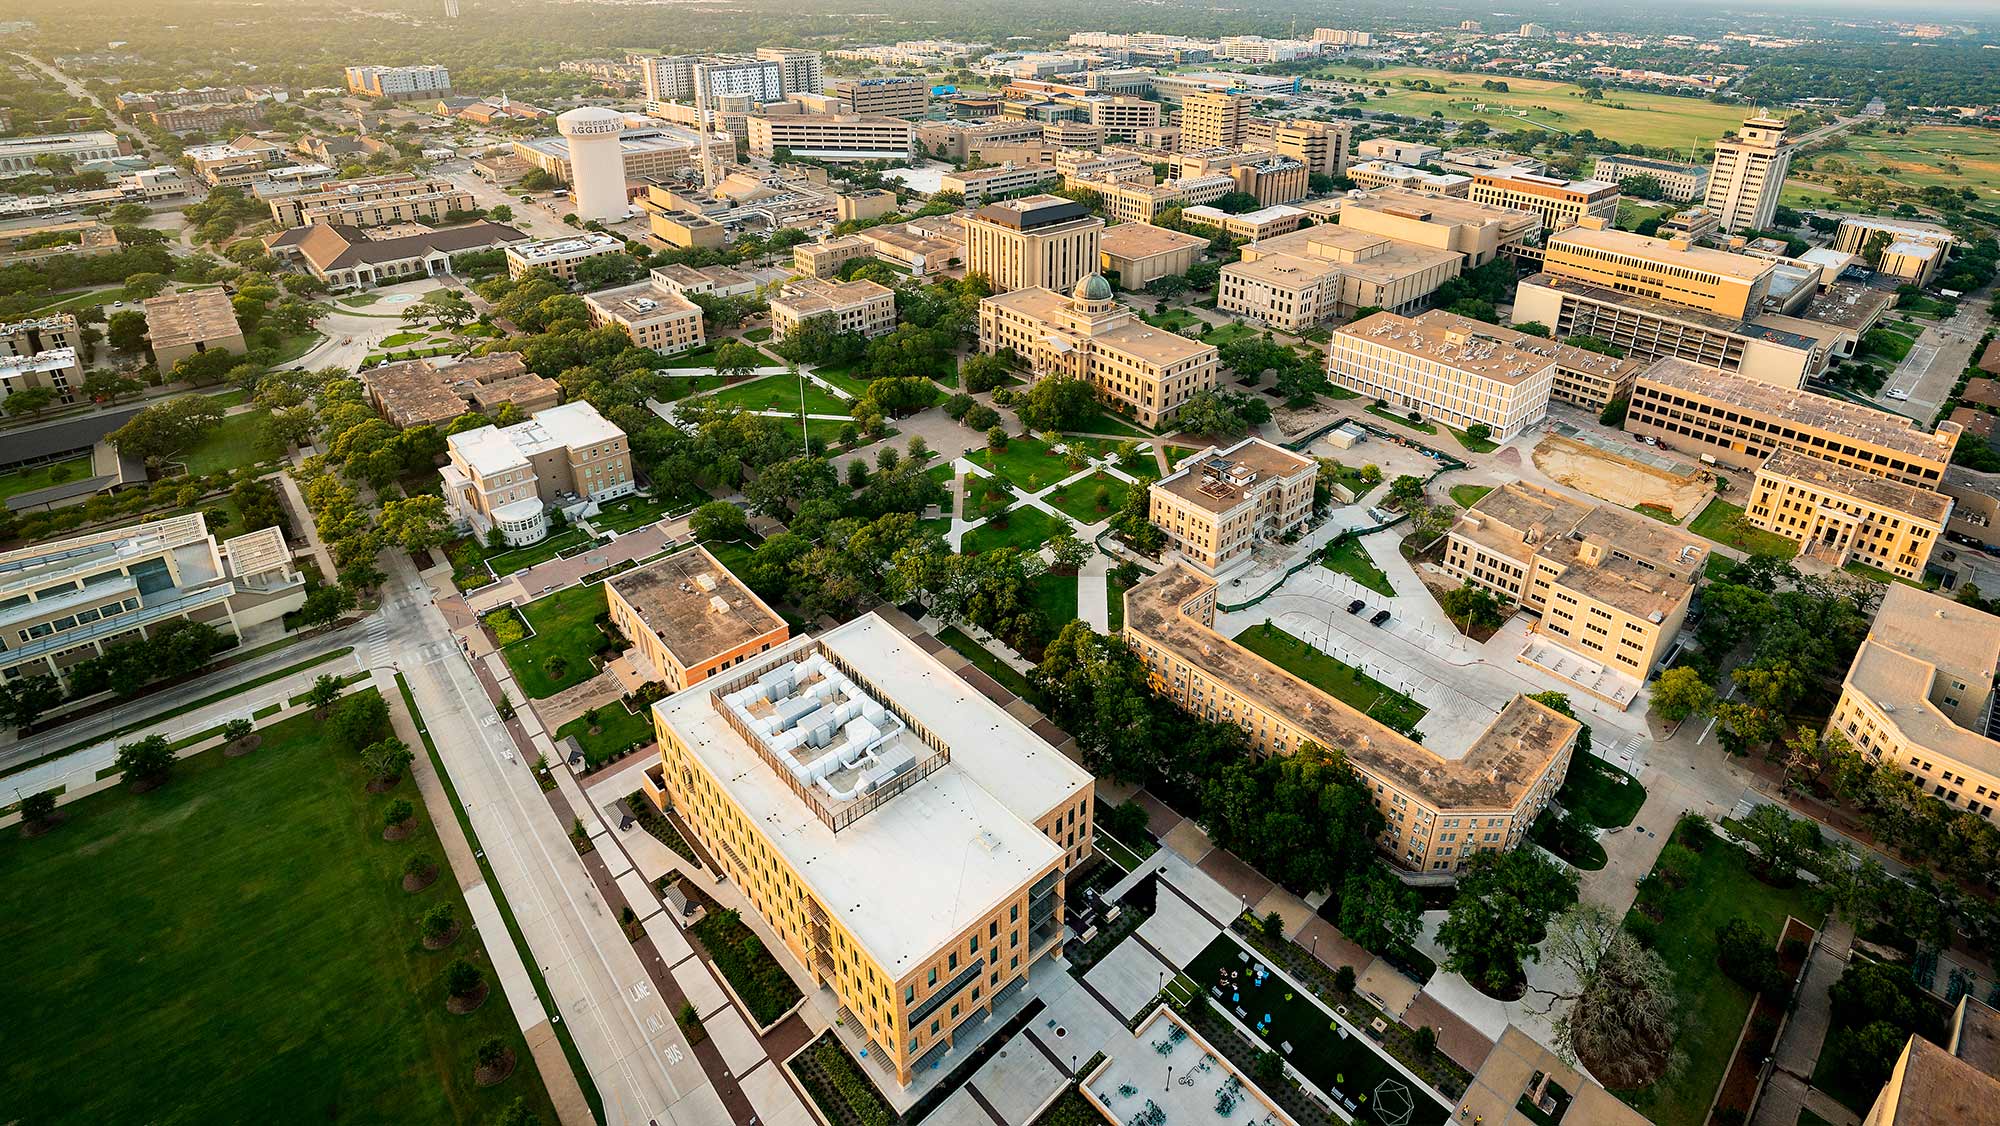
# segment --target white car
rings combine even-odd
[[[1904,390],[1892,390],[1885,393],[1888,399],[1899,401],[1907,401],[1910,397],[1909,392]]]

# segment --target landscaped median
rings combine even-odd
[[[688,931],[701,945],[736,997],[743,1003],[756,1027],[767,1030],[800,1003],[803,994],[779,961],[734,910],[710,907],[707,915]]]
[[[507,606],[489,612],[482,617],[517,682],[530,699],[542,699],[598,675],[594,657],[615,645],[599,621],[609,614],[601,583],[565,588],[519,607]]]

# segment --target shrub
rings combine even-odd
[[[384,815],[385,828],[394,828],[408,823],[414,816],[415,811],[412,803],[405,799],[397,799],[388,806]]]
[[[835,1041],[822,1040],[813,1050],[814,1061],[832,1084],[839,1095],[863,1126],[892,1126],[896,1119],[894,1113],[884,1102],[881,1096],[859,1071],[852,1059]]]
[[[441,903],[432,907],[420,917],[419,924],[421,934],[427,942],[435,943],[441,941],[454,930],[457,924],[455,913],[449,904]]]
[[[484,984],[484,974],[476,965],[464,958],[459,958],[450,963],[444,972],[444,983],[448,993],[453,997],[464,998],[477,993]]]
[[[1768,937],[1752,924],[1741,918],[1734,918],[1717,931],[1717,963],[1727,976],[1753,991],[1776,997],[1784,994],[1789,984],[1778,965],[1776,952]]]
[[[45,825],[54,815],[57,805],[57,792],[53,789],[36,792],[23,798],[20,805],[21,818],[25,824],[37,826]]]

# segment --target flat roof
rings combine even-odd
[[[1081,204],[1054,194],[1039,194],[987,204],[976,211],[973,217],[1016,230],[1031,230],[1073,221],[1090,220],[1096,218]]]
[[[1377,344],[1391,350],[1435,360],[1447,366],[1513,385],[1550,368],[1563,358],[1564,346],[1551,340],[1433,309],[1413,318],[1383,311],[1336,329],[1335,335]]]
[[[782,304],[801,318],[851,308],[879,298],[893,296],[893,291],[875,282],[863,279],[845,282],[808,278],[788,283],[773,300],[772,304]]]
[[[623,252],[626,244],[611,235],[594,232],[516,244],[507,248],[507,253],[532,264],[553,260],[604,253]]]
[[[1182,460],[1178,469],[1152,486],[1211,512],[1224,513],[1236,507],[1258,484],[1318,467],[1314,460],[1287,450],[1252,435],[1225,449],[1212,446]]]
[[[462,398],[449,387],[445,378],[423,358],[383,364],[360,372],[357,378],[382,404],[385,412],[405,419],[447,421],[465,413],[467,408]]]
[[[1125,593],[1126,627],[1275,714],[1286,718],[1323,747],[1344,752],[1356,769],[1390,782],[1441,810],[1495,810],[1515,808],[1575,737],[1581,724],[1523,696],[1516,696],[1475,740],[1463,757],[1449,760],[1329,695],[1184,614],[1182,608],[1215,585],[1177,561]]]
[[[1166,366],[1217,351],[1215,347],[1148,324],[1127,309],[1130,320],[1089,337],[1097,347],[1119,352],[1155,364]],[[982,300],[1014,311],[1048,325],[1051,332],[1069,334],[1069,330],[1052,323],[1071,308],[1071,298],[1043,287],[1030,287],[994,295]]]
[[[1835,281],[1823,292],[1816,294],[1800,312],[1801,318],[1855,331],[1874,322],[1896,299],[1895,294],[1852,282]]]
[[[1817,489],[1942,525],[1948,519],[1952,504],[1951,499],[1938,492],[1868,473],[1859,469],[1813,457],[1790,448],[1773,453],[1759,470],[1759,474],[1794,479]]]
[[[1915,220],[1880,217],[1856,216],[1841,216],[1840,225],[1883,231],[1906,236],[1913,236],[1925,241],[1958,242],[1957,235],[1949,229],[1939,225]]]
[[[1548,237],[1547,244],[1550,249],[1567,244],[1635,256],[1654,263],[1730,277],[1745,281],[1754,281],[1773,269],[1772,263],[1765,259],[1690,244],[1677,245],[1671,240],[1645,236],[1612,228],[1596,229],[1576,225]]]
[[[1585,503],[1548,489],[1516,481],[1497,487],[1466,510],[1452,526],[1451,534],[1523,563],[1538,556],[1562,569],[1556,584],[1640,618],[1657,621],[1685,601],[1710,552],[1707,541],[1617,505]]]
[[[1252,242],[1249,248],[1259,255],[1291,255],[1333,264],[1344,272],[1379,281],[1398,280],[1439,266],[1462,261],[1459,252],[1403,241],[1384,235],[1339,225],[1323,223]]]
[[[154,350],[241,336],[241,331],[229,295],[220,287],[186,290],[146,299],[144,305],[149,337]]]
[[[1399,187],[1381,187],[1360,195],[1346,198],[1342,210],[1357,209],[1389,214],[1420,221],[1459,224],[1540,224],[1540,214],[1523,208],[1505,207],[1452,196],[1441,196]]]
[[[1954,439],[1922,430],[1906,417],[1813,393],[1748,379],[1676,357],[1662,357],[1639,375],[1637,380],[1699,397],[1776,420],[1827,431],[1881,446],[1906,455],[1943,463],[1949,461]]]
[[[699,306],[678,292],[658,285],[649,279],[632,285],[603,290],[585,295],[586,304],[600,309],[606,314],[628,322],[641,322],[661,318],[699,315]]]
[[[1183,216],[1219,224],[1232,221],[1259,226],[1267,223],[1308,214],[1304,209],[1285,204],[1277,204],[1254,210],[1233,214],[1208,205],[1197,205],[1183,209]]]
[[[1211,241],[1200,236],[1143,223],[1126,222],[1107,227],[1100,238],[1100,249],[1104,255],[1127,259],[1140,260],[1206,245]]]
[[[447,437],[448,445],[483,477],[527,464],[531,456],[559,447],[571,449],[624,437],[624,431],[601,416],[588,401],[580,400],[545,409],[527,420],[507,427],[486,426]]]
[[[1638,294],[1622,292],[1578,279],[1541,272],[1525,277],[1518,285],[1532,285],[1560,293],[1567,293],[1605,304],[1633,309],[1664,320],[1673,321],[1804,351],[1810,351],[1818,343],[1815,338],[1759,323],[1755,320],[1720,315],[1679,303]]]
[[[1899,1071],[1893,1072],[1882,1097],[1894,1096],[1894,1113],[1879,1120],[1882,1126],[2000,1126],[2000,1080],[1975,1065],[1934,1044],[1921,1035],[1912,1035],[1907,1042]]]
[[[611,578],[609,583],[684,668],[697,666],[784,627],[784,621],[701,545]]]
[[[655,704],[655,714],[719,782],[733,802],[868,952],[895,978],[910,973],[1004,900],[1062,861],[1063,850],[1033,825],[1033,819],[1073,801],[1092,784],[1089,775],[876,614],[869,614],[813,638],[796,638],[754,661]],[[819,760],[799,752],[795,731],[802,686],[826,685],[826,696],[854,705],[857,713],[830,738]],[[836,803],[835,792],[876,771],[874,794],[900,782],[939,755],[947,747],[948,760],[835,831],[815,804]],[[744,699],[740,713],[726,700],[769,673],[780,688],[790,665],[791,691]],[[741,714],[769,729],[760,749],[733,720]],[[823,663],[809,671],[801,666],[818,654]],[[834,752],[852,757],[821,761]]]

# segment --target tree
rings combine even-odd
[[[82,392],[94,401],[104,403],[113,403],[142,389],[143,385],[140,381],[114,371],[99,370],[87,373],[82,384]]]
[[[1792,816],[1776,805],[1761,804],[1738,822],[1737,833],[1748,844],[1757,850],[1769,881],[1790,884],[1799,869],[1817,856],[1825,845],[1816,822]]]
[[[1745,919],[1737,917],[1724,924],[1716,933],[1717,963],[1727,976],[1745,987],[1780,1000],[1790,985],[1778,964],[1775,946],[1770,936]]]
[[[362,762],[377,783],[391,783],[397,781],[414,760],[414,753],[402,740],[390,737],[369,745],[362,752]]]
[[[325,716],[334,704],[342,697],[342,685],[340,679],[332,674],[323,674],[316,678],[304,695],[306,703],[312,706],[318,715]]]
[[[468,998],[480,992],[485,984],[484,973],[474,964],[465,958],[458,958],[448,965],[443,976],[447,992],[454,998]]]
[[[1446,592],[1439,597],[1440,605],[1452,620],[1465,630],[1496,630],[1504,623],[1504,601],[1488,589],[1468,584]]]
[[[1643,1086],[1671,1070],[1676,1061],[1674,977],[1659,955],[1641,945],[1608,910],[1591,902],[1569,906],[1551,925],[1544,950],[1548,962],[1565,970],[1574,984],[1563,991],[1535,990],[1547,998],[1546,1015],[1561,1001],[1569,1005],[1554,1021],[1557,1050],[1567,1059],[1580,1061],[1603,1083],[1621,1089]]]
[[[61,684],[53,677],[45,675],[30,675],[0,684],[0,723],[17,728],[33,726],[48,710],[63,702],[64,694]]]
[[[1056,569],[1067,572],[1079,570],[1095,551],[1091,546],[1079,540],[1069,532],[1065,531],[1052,536],[1047,544],[1051,554],[1052,564]]]
[[[399,798],[391,802],[384,812],[384,825],[386,830],[394,830],[406,825],[415,817],[415,809],[412,803],[406,799]]]
[[[540,1126],[539,1116],[530,1109],[524,1097],[518,1097],[509,1104],[495,1121],[495,1126]]]
[[[1387,495],[1387,502],[1395,508],[1406,511],[1423,502],[1425,495],[1425,486],[1421,478],[1406,474],[1400,476],[1391,482]]]
[[[383,505],[379,527],[385,535],[413,556],[443,544],[450,538],[451,518],[441,497],[428,494],[420,494],[399,500],[390,501]]]
[[[21,819],[24,824],[42,829],[51,823],[57,807],[58,791],[54,788],[27,795],[21,799],[20,808]]]
[[[157,296],[165,290],[169,281],[163,274],[152,272],[139,272],[127,276],[124,280],[124,296],[127,301],[141,301]],[[143,320],[143,313],[133,313],[138,316]]]
[[[1096,407],[1095,394],[1089,384],[1080,379],[1061,375],[1050,375],[1037,380],[1027,391],[1018,395],[1013,407],[1025,428],[1051,433],[1079,428],[1087,422]]]
[[[0,407],[10,416],[38,413],[56,403],[56,392],[54,388],[42,386],[27,386],[13,392],[0,402]]]
[[[763,354],[753,347],[733,339],[725,339],[716,345],[711,362],[717,373],[726,382],[740,378],[760,365],[764,359]],[[793,379],[796,381],[796,370]]]
[[[1521,975],[1522,961],[1536,957],[1536,949],[1553,915],[1576,900],[1577,873],[1561,868],[1531,849],[1515,849],[1504,852],[1480,852],[1462,865],[1457,894],[1436,939],[1448,953],[1446,969],[1462,974],[1489,993],[1508,989]]]
[[[119,746],[113,769],[122,773],[128,785],[150,788],[166,781],[171,774],[176,760],[175,752],[164,735],[154,734],[132,743]]]
[[[209,395],[187,395],[146,407],[107,437],[122,453],[155,466],[191,446],[219,426],[223,417],[223,409]]]
[[[1677,666],[1663,671],[1656,680],[1652,690],[1651,706],[1661,717],[1671,722],[1681,722],[1690,716],[1707,712],[1714,702],[1715,694],[1694,668],[1687,666]]]
[[[224,723],[221,733],[226,742],[235,742],[246,738],[254,731],[254,725],[250,719],[239,717]]]
[[[691,532],[697,540],[705,542],[730,542],[743,540],[750,531],[747,517],[741,508],[726,501],[710,501],[697,508],[690,518],[689,524]]]
[[[436,946],[443,945],[448,937],[457,929],[458,923],[452,906],[447,903],[438,903],[426,911],[419,919],[420,932],[427,945]]]
[[[1340,884],[1338,924],[1342,932],[1366,949],[1376,952],[1387,952],[1411,946],[1421,928],[1422,896],[1376,862],[1350,875]]]
[[[1236,434],[1269,420],[1271,407],[1260,397],[1256,398],[1204,389],[1191,395],[1174,414],[1174,424],[1189,434],[1214,435]]]
[[[332,710],[326,725],[326,732],[337,748],[357,753],[390,731],[387,707],[379,693],[366,690],[346,697]]]

